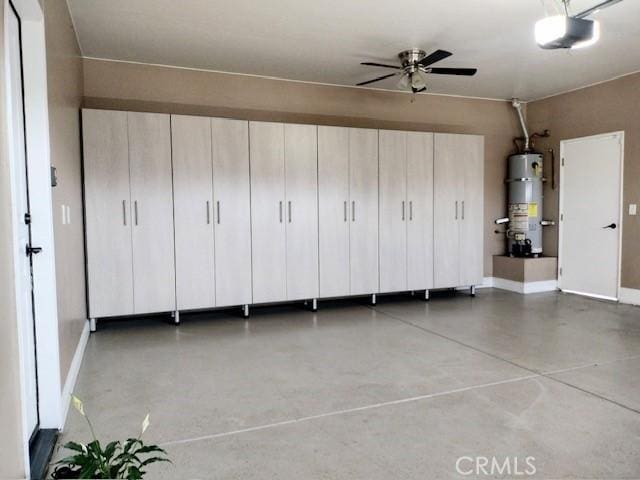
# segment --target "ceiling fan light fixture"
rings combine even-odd
[[[544,49],[552,49],[583,48],[594,44],[599,40],[600,34],[599,22],[592,20],[561,15],[557,15],[544,18],[536,22],[535,29],[535,36],[537,44]]]

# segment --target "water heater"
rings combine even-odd
[[[517,153],[508,157],[508,173],[506,181],[508,190],[508,223],[507,238],[509,254],[516,256],[537,256],[542,254],[542,230],[543,180],[542,176],[543,166],[543,155],[538,153]]]
[[[513,105],[517,111],[524,134],[519,140],[524,143],[518,147],[518,152],[509,156],[506,182],[508,191],[508,217],[496,220],[497,224],[507,224],[506,235],[509,255],[521,257],[531,256],[536,257],[541,255],[543,251],[542,242],[542,227],[549,225],[554,225],[554,222],[542,219],[543,205],[543,155],[534,150],[522,114],[520,102],[515,98]],[[549,136],[547,132],[535,136]]]

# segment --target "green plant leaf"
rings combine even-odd
[[[146,445],[148,446],[143,446],[137,450],[136,451],[137,454],[155,452],[161,452],[166,454],[165,450],[155,445]]]
[[[71,450],[77,451],[83,453],[85,453],[87,449],[85,445],[77,442],[76,442],[71,441],[64,444],[63,447],[64,448]]]
[[[150,457],[141,463],[140,466],[141,467],[145,466],[152,463],[159,462],[167,462],[172,463],[168,458],[160,457]]]

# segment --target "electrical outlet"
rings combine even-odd
[[[637,204],[629,204],[629,215],[633,215],[633,216],[637,215]]]

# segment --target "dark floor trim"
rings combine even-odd
[[[30,443],[30,479],[35,480],[44,479],[47,472],[49,462],[52,456],[58,434],[58,429],[39,429],[36,433],[33,439]]]

